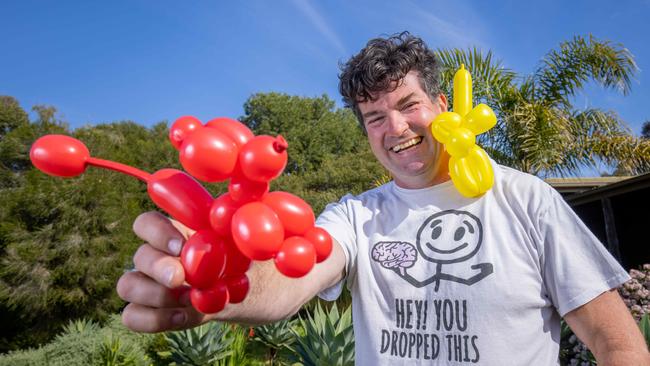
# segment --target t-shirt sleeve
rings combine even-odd
[[[585,304],[601,294],[622,284],[630,278],[627,273],[554,189],[547,187],[547,191],[549,195],[548,205],[540,214],[538,223],[542,242],[542,268],[545,285],[551,299],[561,316]]]
[[[332,301],[337,299],[342,292],[344,283],[350,279],[351,274],[356,270],[354,265],[357,253],[356,239],[356,235],[349,213],[349,208],[346,202],[354,196],[346,195],[337,203],[328,204],[325,209],[316,221],[316,225],[326,230],[332,237],[335,241],[339,243],[346,257],[345,271],[345,275],[343,279],[334,285],[320,292],[318,296],[327,301]]]

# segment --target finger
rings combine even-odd
[[[151,307],[166,308],[182,307],[190,305],[189,292],[189,286],[181,286],[175,289],[170,289],[158,283],[149,277],[140,272],[128,272],[121,276],[117,284],[117,294],[125,301]]]
[[[177,330],[189,328],[197,326],[210,319],[209,317],[196,311],[191,307],[167,308],[154,308],[132,303],[125,307],[122,313],[122,321],[125,326],[133,331],[152,333],[173,330]]]
[[[169,255],[155,248],[148,244],[143,244],[136,252],[133,259],[135,267],[137,270],[150,277],[157,282],[169,288],[174,288],[183,284],[184,278],[184,270],[178,258]]]
[[[155,248],[159,250],[175,256],[179,256],[181,251],[182,245],[184,240],[182,235],[167,217],[155,211],[151,211],[139,215],[134,222],[133,227],[135,234],[146,242],[151,244]]]

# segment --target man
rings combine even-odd
[[[177,258],[186,232],[158,213],[143,213],[134,224],[134,232],[146,242],[133,257],[137,271],[124,274],[117,287],[120,296],[130,303],[123,312],[123,322],[133,330],[151,332],[192,327],[212,319],[254,323],[272,322],[290,316],[315,295],[334,300],[345,283],[352,292],[357,363],[365,365],[420,364],[549,365],[558,363],[560,315],[595,354],[601,365],[648,365],[650,360],[645,344],[629,312],[613,288],[628,280],[627,274],[604,249],[553,189],[534,177],[494,164],[495,186],[480,198],[465,198],[456,191],[448,175],[449,156],[428,130],[431,121],[448,107],[446,98],[439,90],[439,62],[421,40],[406,33],[385,39],[374,39],[345,65],[340,76],[340,90],[347,105],[353,109],[366,133],[373,153],[395,180],[358,196],[347,195],[338,203],[329,205],[316,223],[331,233],[335,241],[332,255],[302,279],[289,279],[279,274],[271,262],[255,263],[249,272],[251,290],[243,304],[229,305],[217,315],[201,315],[191,308],[183,283],[183,270]]]

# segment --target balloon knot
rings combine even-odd
[[[281,153],[288,149],[288,144],[286,140],[280,135],[278,135],[273,143],[273,147],[276,152]]]

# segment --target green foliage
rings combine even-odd
[[[87,321],[71,322],[65,327],[65,331],[57,336],[54,341],[37,349],[31,349],[11,352],[0,356],[0,366],[32,365],[65,366],[109,365],[150,365],[147,349],[156,336],[133,333],[122,326],[118,315],[113,315],[105,326],[101,328],[95,323]]]
[[[93,321],[88,319],[82,318],[84,319],[72,320],[67,324],[63,328],[63,334],[86,333],[93,333],[99,330],[99,325]]]
[[[216,365],[218,361],[224,359],[232,354],[230,347],[233,342],[234,338],[229,336],[230,330],[229,325],[217,322],[210,322],[197,327],[181,331],[167,333],[165,337],[169,345],[170,355],[173,361],[180,365]]]
[[[138,350],[130,344],[125,344],[118,338],[111,337],[104,340],[100,347],[98,356],[101,366],[135,366],[148,364],[148,361],[146,357],[139,357]]]
[[[328,311],[323,310],[319,302],[305,317],[300,316],[300,323],[304,330],[304,334],[300,334],[294,330],[292,331],[296,337],[295,350],[301,363],[308,366],[315,365],[354,365],[354,336],[351,315],[351,307],[340,313],[335,303]]]
[[[572,98],[590,81],[625,94],[630,92],[631,81],[637,69],[632,54],[621,45],[588,37],[575,36],[572,40],[561,43],[558,49],[549,51],[533,74],[520,76],[502,67],[501,62],[493,59],[491,52],[484,54],[477,50],[440,50],[439,54],[444,67],[443,80],[448,95],[452,95],[450,82],[461,63],[466,64],[473,77],[474,103],[486,103],[494,109],[498,119],[497,126],[484,135],[479,136],[479,141],[490,155],[500,163],[533,174],[547,175],[554,174],[564,175],[579,172],[582,167],[597,167],[599,162],[635,174],[650,171],[650,141],[633,136],[630,130],[615,112],[595,108],[579,109],[572,105]]]
[[[275,362],[279,351],[286,349],[293,351],[292,344],[296,341],[292,330],[296,327],[297,320],[287,319],[281,321],[260,326],[254,328],[254,341],[261,343],[268,349],[268,361],[271,366]]]
[[[245,104],[245,115],[239,119],[248,126],[257,134],[281,134],[289,143],[289,161],[284,175],[272,182],[272,190],[284,190],[295,194],[306,200],[313,208],[315,213],[319,213],[328,203],[339,200],[346,193],[359,193],[372,187],[373,180],[384,173],[384,170],[371,153],[367,141],[350,110],[334,109],[334,102],[325,96],[317,98],[305,98],[276,93],[252,95]]]
[[[0,191],[0,321],[4,327],[0,342],[0,351],[41,344],[52,338],[58,329],[70,319],[84,317],[101,320],[124,305],[115,292],[115,283],[124,270],[132,265],[131,257],[139,244],[131,229],[132,222],[138,214],[155,208],[148,198],[145,185],[134,179],[108,171],[91,168],[80,177],[68,179],[50,177],[34,169],[29,161],[29,148],[35,139],[46,133],[64,133],[73,135],[86,143],[94,156],[123,162],[152,171],[166,166],[177,167],[176,152],[166,143],[167,129],[164,122],[148,129],[131,122],[116,123],[82,128],[70,133],[63,122],[54,119],[54,108],[38,107],[39,119],[33,123],[21,126],[9,132],[0,143],[0,154],[11,162],[0,170],[1,182]]]
[[[285,319],[280,321],[260,326],[254,328],[254,340],[261,343],[270,348],[277,350],[290,346],[295,340],[290,330],[295,327],[297,321],[294,319]]]
[[[650,348],[650,314],[646,313],[641,319],[638,324],[639,327],[641,332],[644,337],[647,347]]]
[[[0,96],[0,140],[9,132],[21,126],[27,125],[29,122],[27,113],[21,108],[17,100],[10,96]]]
[[[230,355],[217,361],[217,366],[245,366],[251,363],[249,359],[248,359],[246,350],[249,338],[245,328],[237,325],[231,325],[231,329],[228,336],[231,340],[229,347],[230,351]]]
[[[364,138],[353,115],[348,110],[335,110],[333,101],[325,96],[318,98],[306,98],[274,93],[254,94],[247,100],[244,106],[245,114],[241,119],[255,134],[282,135],[289,143],[289,159],[285,173],[289,174],[304,173],[317,169],[322,162],[328,155],[335,154],[340,155],[351,152],[355,152]]]

